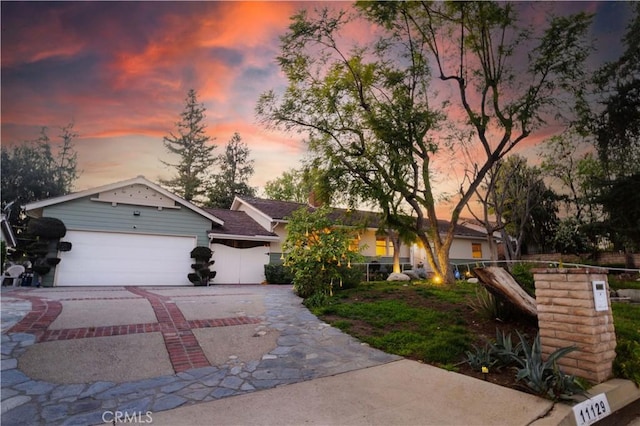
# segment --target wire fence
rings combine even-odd
[[[473,269],[477,267],[498,266],[508,267],[509,265],[520,264],[538,264],[553,268],[599,268],[619,272],[640,273],[640,269],[632,268],[624,268],[556,261],[530,260],[479,260],[470,262],[452,262],[451,266],[453,267],[454,271],[458,271],[459,277],[465,276],[470,276]],[[362,266],[367,282],[381,280],[385,280],[389,274],[393,271],[393,263],[372,262],[352,264]],[[413,266],[408,263],[401,263],[401,271],[414,270]],[[425,273],[429,275],[434,273],[426,268]]]
[[[491,260],[484,260],[480,261],[477,261],[465,263],[457,263],[451,264],[455,267],[465,266],[469,270],[473,267],[497,266],[513,264],[537,264],[546,265],[553,268],[564,268],[568,267],[575,268],[599,268],[611,271],[615,271],[636,273],[640,273],[640,269],[634,268],[625,268],[613,267],[575,263],[559,261],[527,260],[499,260],[495,261]]]

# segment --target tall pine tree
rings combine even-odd
[[[242,142],[240,135],[236,132],[226,145],[225,152],[218,157],[218,161],[220,172],[213,176],[213,180],[209,192],[209,200],[208,205],[212,207],[223,208],[230,208],[235,195],[255,196],[255,189],[248,185],[248,181],[254,172],[253,164],[255,160],[249,159],[250,151],[246,143]]]
[[[181,114],[181,119],[177,124],[177,135],[172,132],[163,138],[163,142],[168,152],[179,156],[179,161],[175,164],[163,161],[165,165],[175,169],[177,173],[173,178],[159,181],[188,201],[196,201],[206,193],[206,181],[208,168],[215,162],[212,152],[216,146],[210,142],[212,138],[205,133],[206,126],[204,122],[206,109],[203,104],[198,103],[196,91],[192,89],[188,92],[185,102],[185,108]]]

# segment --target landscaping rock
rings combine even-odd
[[[403,272],[403,274],[409,276],[411,280],[418,280],[419,278],[419,277],[415,271],[411,270],[407,270]]]
[[[403,273],[391,273],[387,279],[387,281],[410,281],[411,279],[409,276]]]

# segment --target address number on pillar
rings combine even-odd
[[[606,396],[603,392],[572,407],[577,426],[588,426],[611,414],[611,410]]]

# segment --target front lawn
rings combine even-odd
[[[341,291],[331,298],[329,305],[313,309],[314,313],[324,321],[381,350],[483,379],[482,374],[473,371],[466,362],[465,352],[485,345],[487,340],[495,341],[497,329],[517,339],[516,329],[531,339],[537,334],[537,323],[513,312],[508,320],[502,321],[489,317],[479,309],[472,309],[471,305],[478,305],[477,285],[462,281],[451,287],[436,286],[428,282],[413,282],[409,284],[381,282],[363,283],[356,288]],[[637,358],[640,348],[640,305],[630,305],[614,304],[613,309],[619,348],[623,351],[618,357],[616,371],[618,376],[631,378],[629,372],[639,371],[640,362]],[[485,378],[500,385],[521,389],[515,382],[513,372],[508,369],[500,371],[491,371]]]

